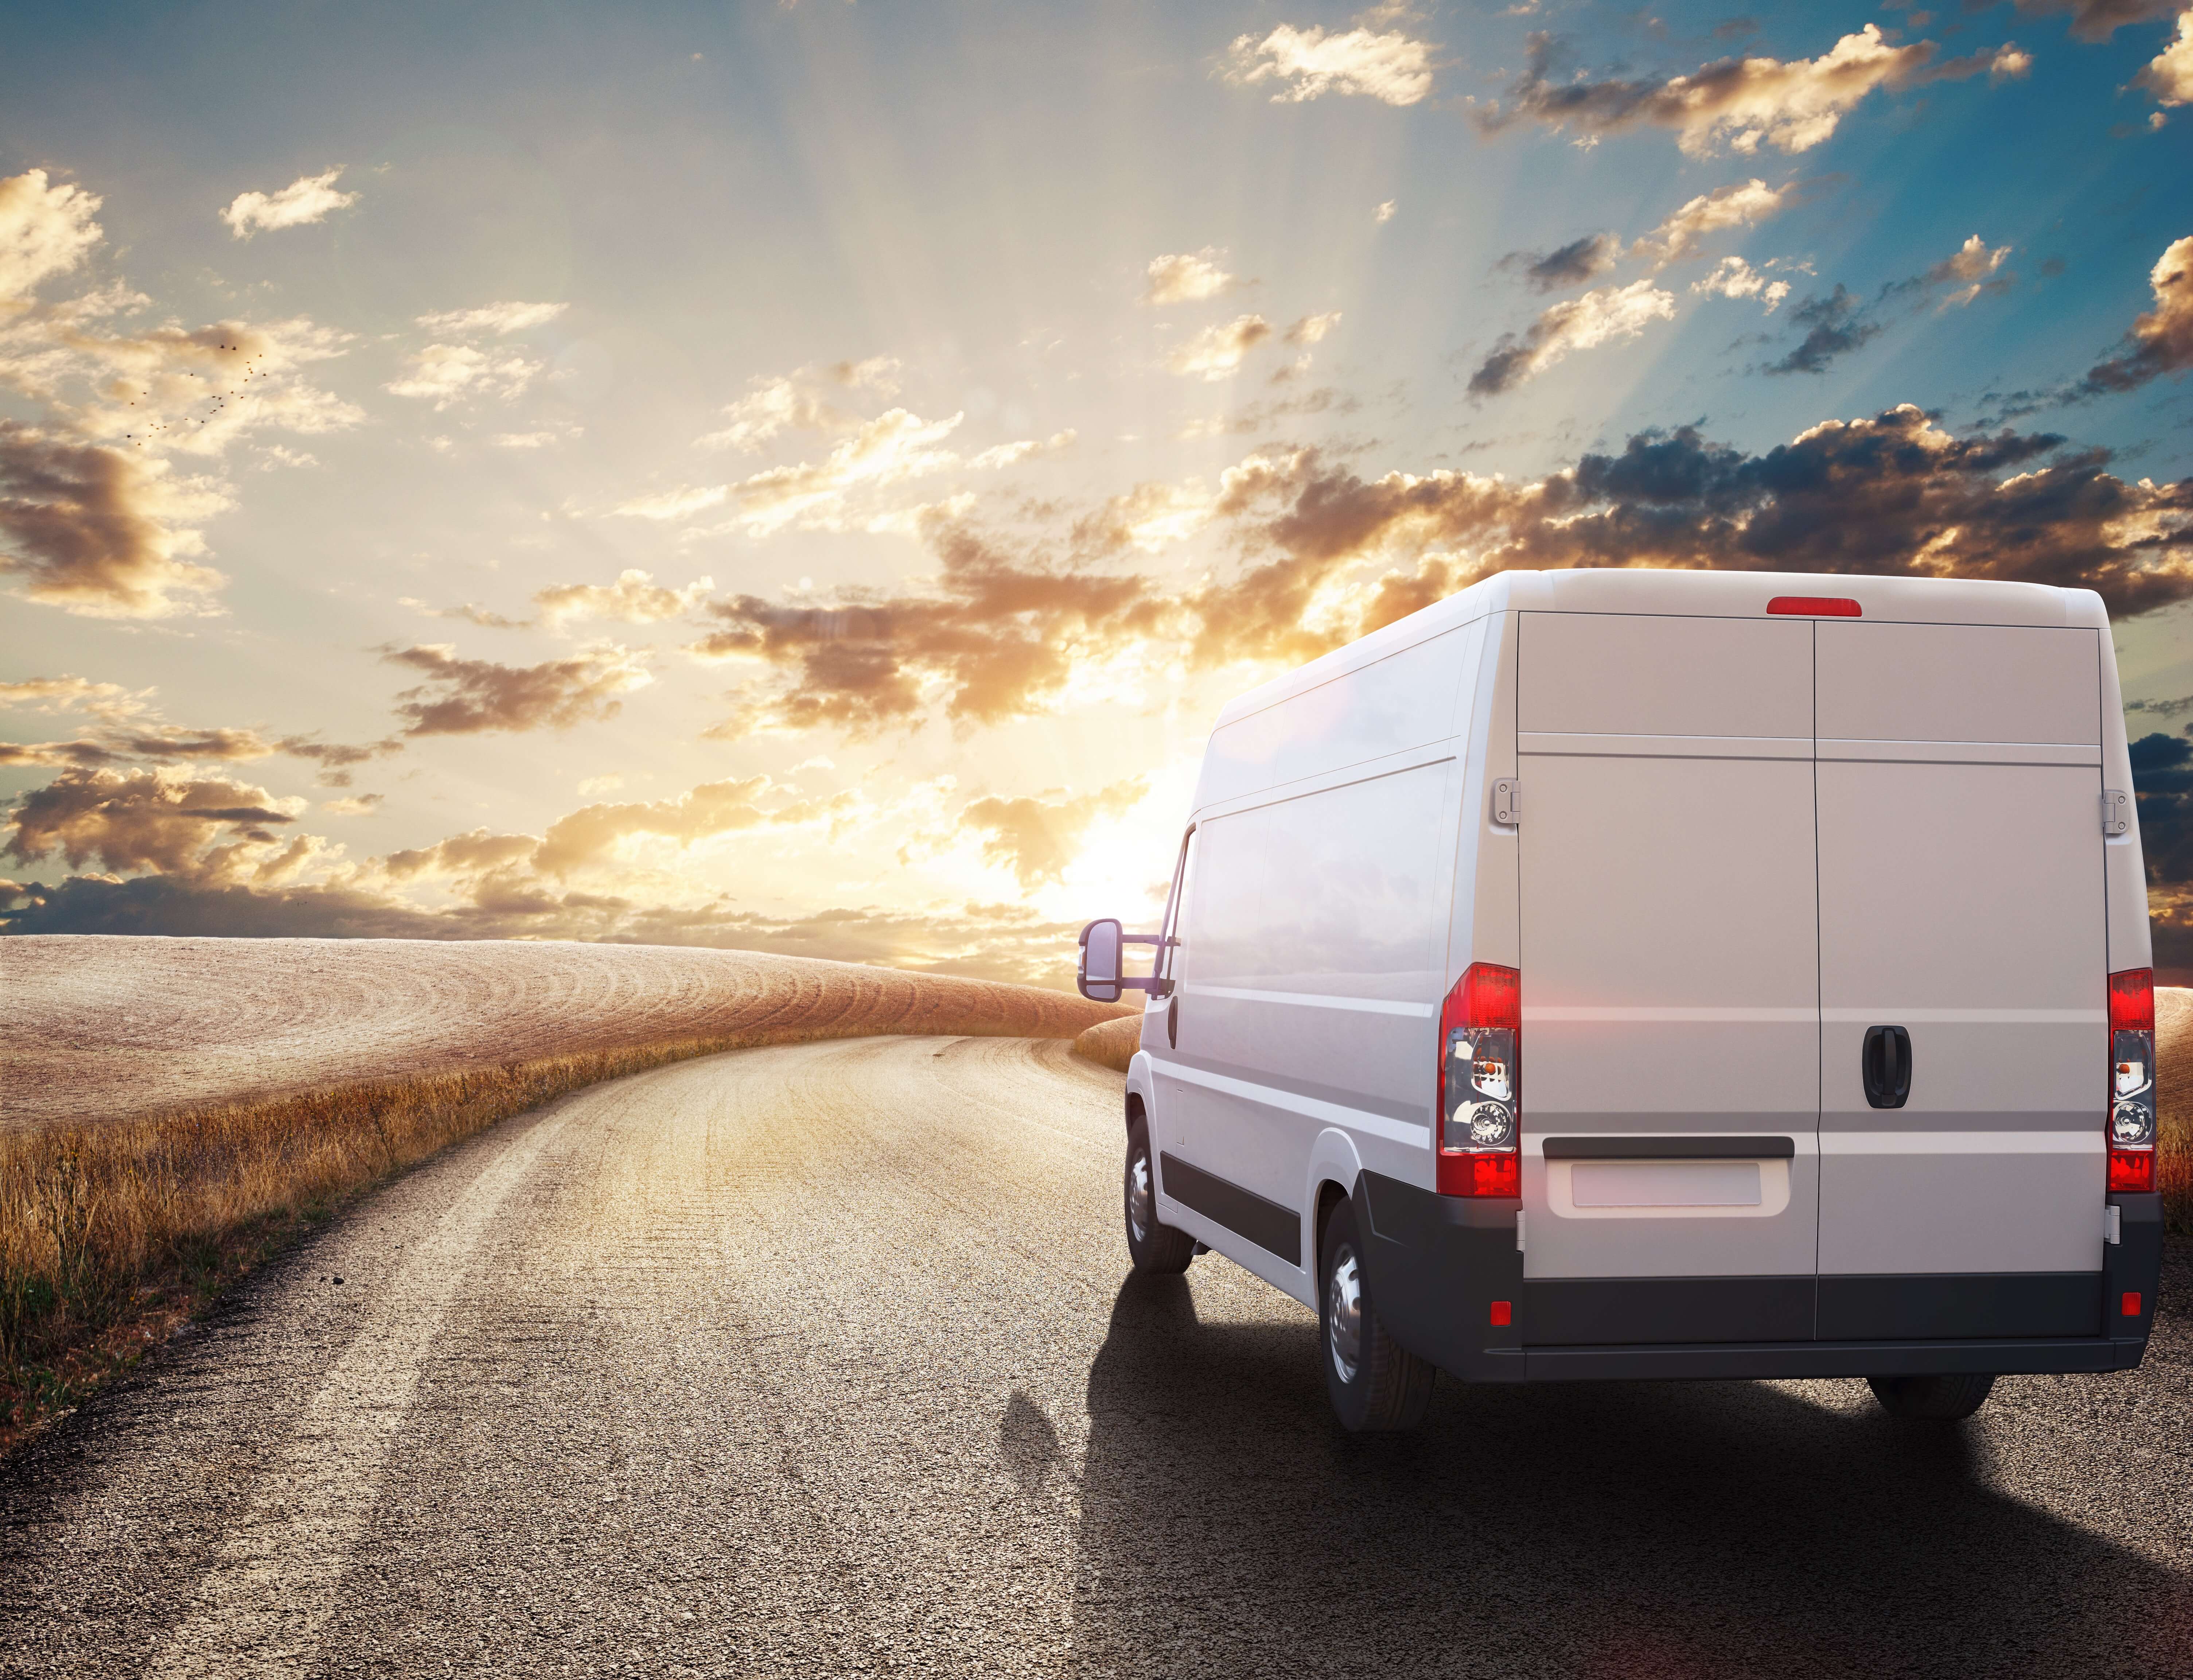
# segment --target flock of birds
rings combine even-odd
[[[174,421],[160,420],[150,421],[141,433],[125,433],[125,439],[140,450],[158,434],[203,427],[223,410],[230,401],[255,380],[265,380],[272,376],[255,364],[266,359],[264,353],[248,357],[240,364],[242,376],[238,386],[209,397],[203,415],[186,415]],[[217,353],[232,354],[240,353],[241,346],[224,343],[215,347]],[[129,402],[129,407],[137,407],[140,401],[150,401],[150,390],[140,390],[140,398]],[[185,377],[203,380],[208,375],[185,370]]]

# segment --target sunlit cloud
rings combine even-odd
[[[1770,188],[1762,180],[1755,178],[1693,198],[1631,246],[1630,255],[1647,260],[1654,272],[1703,255],[1702,245],[1708,236],[1726,229],[1751,226],[1775,215],[1797,200],[1801,190],[1795,182]]]
[[[2125,353],[2091,368],[2081,387],[2083,395],[2133,390],[2164,374],[2181,374],[2193,368],[2193,236],[2173,242],[2153,266],[2150,278],[2156,307],[2138,317],[2127,337]]]
[[[1653,320],[1674,318],[1674,295],[1641,279],[1623,287],[1596,290],[1549,307],[1521,335],[1505,335],[1473,375],[1468,388],[1474,395],[1490,396],[1507,392],[1550,368],[1574,352],[1635,338]]]
[[[2007,245],[1990,249],[1978,234],[1970,236],[1955,254],[1930,268],[1921,278],[1927,286],[1949,288],[1944,301],[1944,307],[1966,307],[1987,290],[1999,290],[2006,282],[1997,276],[2013,248]]]
[[[2154,60],[2142,68],[2133,79],[2135,84],[2148,91],[2161,105],[2173,108],[2193,103],[2193,7],[2178,15],[2174,37]]]
[[[71,183],[52,183],[44,169],[31,169],[20,175],[0,180],[0,321],[11,305],[20,306],[43,281],[74,270],[104,237],[101,229],[92,219],[102,199]]]
[[[2013,46],[1937,64],[1933,42],[1892,46],[1870,22],[1817,59],[1783,60],[1764,56],[1726,59],[1669,80],[1555,80],[1555,37],[1543,33],[1532,38],[1527,69],[1509,89],[1507,101],[1479,107],[1476,121],[1488,133],[1526,121],[1593,139],[1644,124],[1672,129],[1683,152],[1698,157],[1725,150],[1749,155],[1766,146],[1789,154],[1808,151],[1832,136],[1843,116],[1875,90],[1892,90],[1920,83],[1990,74],[1997,78],[2022,74],[2031,60]]]
[[[542,620],[553,627],[589,618],[606,618],[634,624],[667,621],[691,611],[704,603],[715,588],[712,578],[702,576],[684,588],[674,590],[655,583],[651,575],[643,569],[627,569],[612,585],[555,585],[535,593],[533,599]]]
[[[1243,314],[1231,322],[1205,328],[1166,355],[1165,364],[1171,372],[1213,382],[1234,375],[1250,352],[1272,337],[1274,332],[1269,323],[1258,314]]]
[[[1228,80],[1247,85],[1274,83],[1274,102],[1300,102],[1329,94],[1366,96],[1393,106],[1407,106],[1422,100],[1432,89],[1431,45],[1397,32],[1379,32],[1363,26],[1331,34],[1319,26],[1303,29],[1282,23],[1260,39],[1245,33],[1230,47],[1224,72]]]
[[[422,674],[427,680],[396,696],[405,736],[413,737],[570,727],[583,721],[613,718],[621,709],[621,696],[653,682],[644,654],[612,645],[588,648],[568,658],[524,667],[460,658],[452,645],[432,644],[386,651],[385,659]]]
[[[340,192],[335,185],[344,171],[339,165],[315,176],[301,177],[273,194],[250,190],[238,195],[220,215],[236,238],[248,239],[259,232],[280,230],[320,222],[335,211],[358,203],[358,193]]]
[[[1142,300],[1146,305],[1159,306],[1197,301],[1221,295],[1237,288],[1241,282],[1221,266],[1222,253],[1207,246],[1198,253],[1161,255],[1152,260],[1147,269],[1147,285]]]
[[[789,375],[755,381],[748,394],[723,410],[726,425],[696,439],[701,447],[730,448],[751,453],[784,431],[840,433],[858,424],[858,417],[837,405],[832,393],[867,391],[885,398],[896,393],[898,362],[891,357],[879,356],[860,360],[806,366]]]
[[[1720,295],[1732,299],[1758,298],[1763,302],[1766,312],[1771,316],[1792,291],[1790,282],[1767,277],[1739,256],[1725,256],[1709,274],[1692,284],[1692,293]]]

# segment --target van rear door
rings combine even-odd
[[[1525,1243],[1524,1341],[1541,1345],[1808,1339],[1813,1335],[1820,1092],[1812,623],[1803,621],[1524,612],[1517,627]]]
[[[1824,1339],[2099,1334],[2105,1170],[2106,976],[2099,633],[2093,629],[1820,621],[1817,631],[1823,1090],[1818,1335]],[[1894,1091],[1867,1092],[1868,1034],[1902,1040],[1892,1053],[1909,1089],[1900,1106],[1875,1106]]]

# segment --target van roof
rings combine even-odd
[[[1715,570],[1633,567],[1503,571],[1240,696],[1222,708],[1217,727],[1488,614],[1511,611],[1763,617],[1772,599],[1790,596],[1855,600],[1864,619],[1890,622],[2107,628],[2107,611],[2094,591],[2013,582]]]

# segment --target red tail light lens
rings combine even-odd
[[[2139,969],[2113,973],[2108,980],[2110,1048],[2108,1190],[2111,1192],[2147,1192],[2155,1190],[2155,1150],[2157,1129],[2152,969]]]
[[[1791,596],[1782,596],[1771,599],[1766,610],[1772,615],[1862,616],[1862,606],[1854,599]]]
[[[1520,972],[1513,967],[1474,963],[1449,993],[1441,1008],[1435,1185],[1440,1194],[1484,1197],[1520,1196]]]

